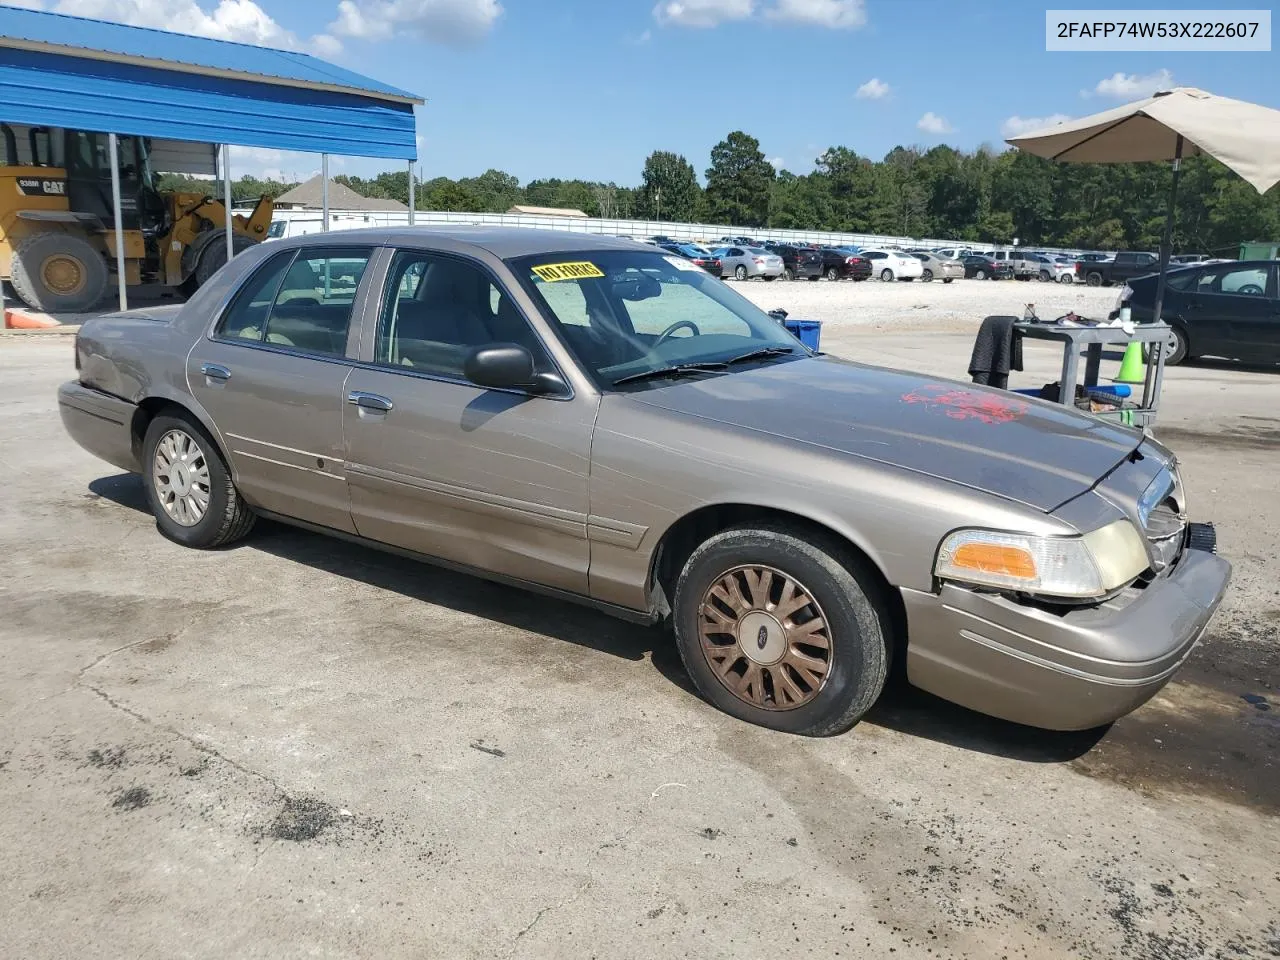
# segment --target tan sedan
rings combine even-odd
[[[916,685],[979,711],[1060,730],[1101,725],[1139,706],[1165,684],[1199,639],[1227,587],[1230,566],[1212,552],[1211,528],[1189,523],[1176,458],[1140,432],[1016,394],[840,360],[810,351],[776,321],[688,260],[644,244],[570,233],[467,227],[451,230],[357,231],[279,240],[237,256],[186,304],[89,319],[76,338],[76,375],[58,393],[64,427],[87,451],[140,475],[161,533],[193,548],[219,547],[249,535],[256,517],[268,517],[500,580],[637,621],[670,624],[687,670],[704,698],[737,717],[783,731],[822,736],[847,729],[875,703],[894,664]]]
[[[950,283],[955,279],[964,277],[964,267],[962,261],[944,258],[932,253],[922,252],[917,252],[912,255],[920,260],[923,268],[922,281],[927,282],[939,279],[946,283]]]

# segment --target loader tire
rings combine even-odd
[[[96,305],[107,292],[109,273],[102,255],[84,239],[69,233],[52,232],[31,236],[19,241],[14,250],[11,262],[11,282],[15,292],[22,301],[33,309],[49,313],[86,311]]]
[[[197,288],[205,285],[227,261],[227,255],[224,231],[219,230],[216,238],[208,242],[201,254],[199,262],[193,275],[195,279]],[[234,253],[239,254],[256,245],[256,241],[241,235],[235,235],[233,239]]]

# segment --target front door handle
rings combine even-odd
[[[393,408],[393,402],[388,398],[375,394],[357,391],[352,391],[348,397],[348,402],[364,410],[379,413],[389,413]]]
[[[230,370],[223,366],[217,364],[207,363],[203,363],[200,369],[202,374],[207,378],[220,381],[227,381],[231,376]]]

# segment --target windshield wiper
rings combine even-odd
[[[782,346],[771,346],[758,349],[729,359],[724,364],[731,364],[776,356],[791,355],[795,354],[795,348]]]
[[[617,386],[631,382],[678,377],[689,374],[724,370],[728,364],[724,362],[690,362],[641,372],[621,377],[613,382],[613,386]]]

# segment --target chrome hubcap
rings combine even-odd
[[[210,496],[210,484],[208,463],[204,453],[196,441],[184,431],[172,430],[165,433],[156,447],[152,470],[152,480],[157,497],[166,514],[182,526],[194,526],[203,518],[208,509]]]
[[[831,672],[832,644],[828,623],[817,601],[801,583],[781,571],[768,566],[752,565],[735,568],[716,580],[705,592],[699,611],[700,646],[708,664],[724,686],[742,701],[765,710],[790,710],[808,703],[821,691]]]

